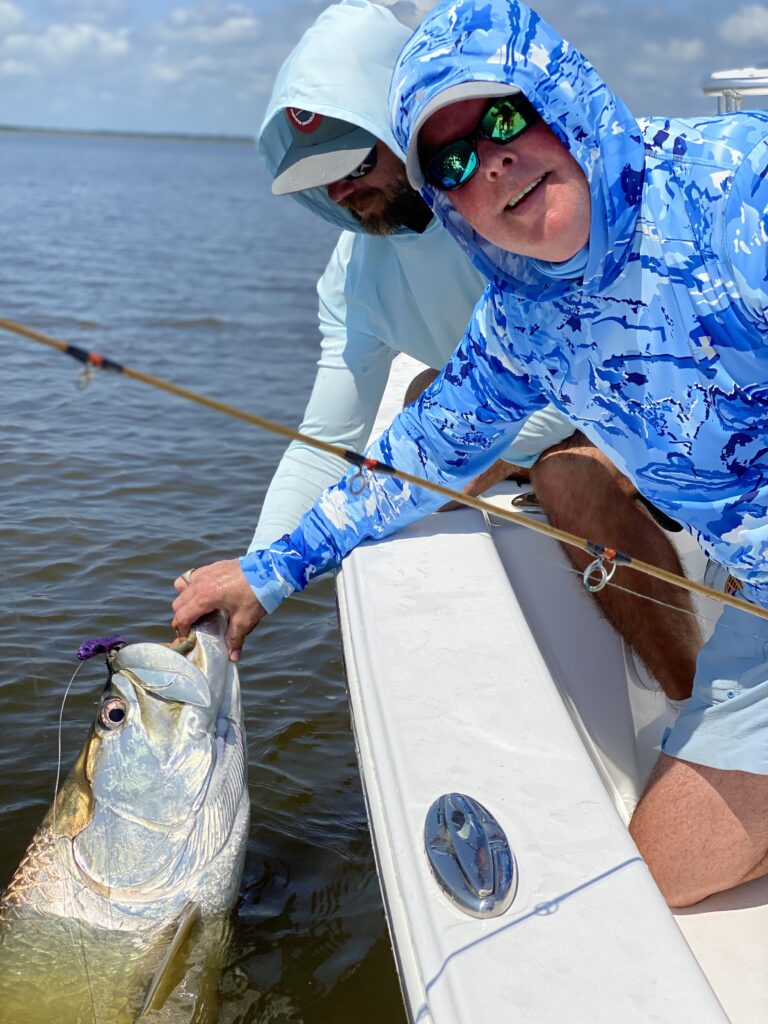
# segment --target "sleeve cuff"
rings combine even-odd
[[[247,581],[256,596],[268,614],[272,614],[282,602],[294,592],[295,588],[291,583],[279,575],[274,567],[267,551],[262,550],[251,552],[240,558],[240,566]]]

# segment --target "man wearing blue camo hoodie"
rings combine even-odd
[[[768,605],[768,326],[765,318],[768,239],[768,113],[756,112],[690,120],[647,119],[638,123],[606,87],[586,60],[525,5],[509,0],[453,0],[433,10],[405,48],[394,73],[391,98],[396,137],[406,155],[410,177],[489,282],[453,360],[417,404],[403,411],[369,453],[375,458],[455,486],[491,464],[531,412],[550,400],[596,442],[653,503],[686,526],[709,554],[741,581],[741,597]],[[671,732],[630,828],[669,904],[687,905],[768,871],[768,630],[763,620],[726,608],[698,661],[694,692]],[[362,497],[349,491],[350,473],[320,499],[293,534],[240,560],[243,580],[217,593],[215,566],[174,603],[182,627],[211,606],[222,605],[254,625],[281,600],[333,565],[364,539],[384,536],[435,508],[438,499],[390,478],[375,478]],[[533,106],[518,105],[524,128],[500,144],[479,131],[490,98],[519,94]]]
[[[437,370],[447,363],[485,286],[484,278],[407,181],[403,160],[389,123],[387,99],[392,67],[411,34],[389,11],[366,0],[344,0],[325,9],[286,58],[277,75],[258,138],[260,152],[273,178],[273,192],[290,195],[305,209],[344,230],[318,285],[321,355],[312,393],[300,429],[303,433],[355,451],[366,445],[395,354],[402,350]],[[502,458],[528,470],[551,523],[582,536],[598,537],[609,545],[632,535],[637,557],[676,573],[683,571],[672,545],[635,500],[636,492],[551,404],[531,415]],[[620,590],[594,595],[603,612],[648,667],[670,698],[689,697],[700,638],[687,592],[627,571]],[[294,529],[322,492],[344,473],[344,461],[296,440],[287,449],[270,484],[249,550],[260,550]],[[507,475],[510,468],[500,461],[469,488],[474,494]],[[581,571],[590,559],[568,550]]]

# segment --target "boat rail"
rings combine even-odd
[[[702,85],[703,92],[708,95],[716,96],[718,100],[718,113],[727,113],[742,110],[744,96],[759,96],[768,95],[768,68],[751,68],[746,68],[716,72],[707,78]]]

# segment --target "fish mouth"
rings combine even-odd
[[[223,643],[225,642],[228,625],[228,618],[225,612],[221,610],[216,610],[205,615],[196,621],[191,628],[190,632],[190,636],[200,634],[206,635]]]
[[[513,210],[517,208],[550,176],[546,174],[533,181],[511,199],[505,206],[505,210]]]

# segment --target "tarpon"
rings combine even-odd
[[[25,991],[13,980],[35,975],[34,962],[45,966],[49,985],[65,946],[79,967],[93,1013],[71,1019],[103,1019],[96,1009],[104,1000],[103,966],[109,961],[110,1007],[105,1020],[133,1020],[146,1008],[180,948],[188,958],[200,919],[221,919],[237,900],[249,823],[246,750],[237,669],[227,656],[224,616],[220,613],[199,621],[185,649],[149,643],[126,645],[108,656],[109,675],[92,730],[70,774],[57,795],[0,902],[0,1021],[45,1018],[21,1012]],[[122,964],[126,976],[121,997],[125,1018],[113,1007]],[[139,964],[151,950],[152,974],[139,980]],[[69,1019],[64,1011],[55,1020]]]

